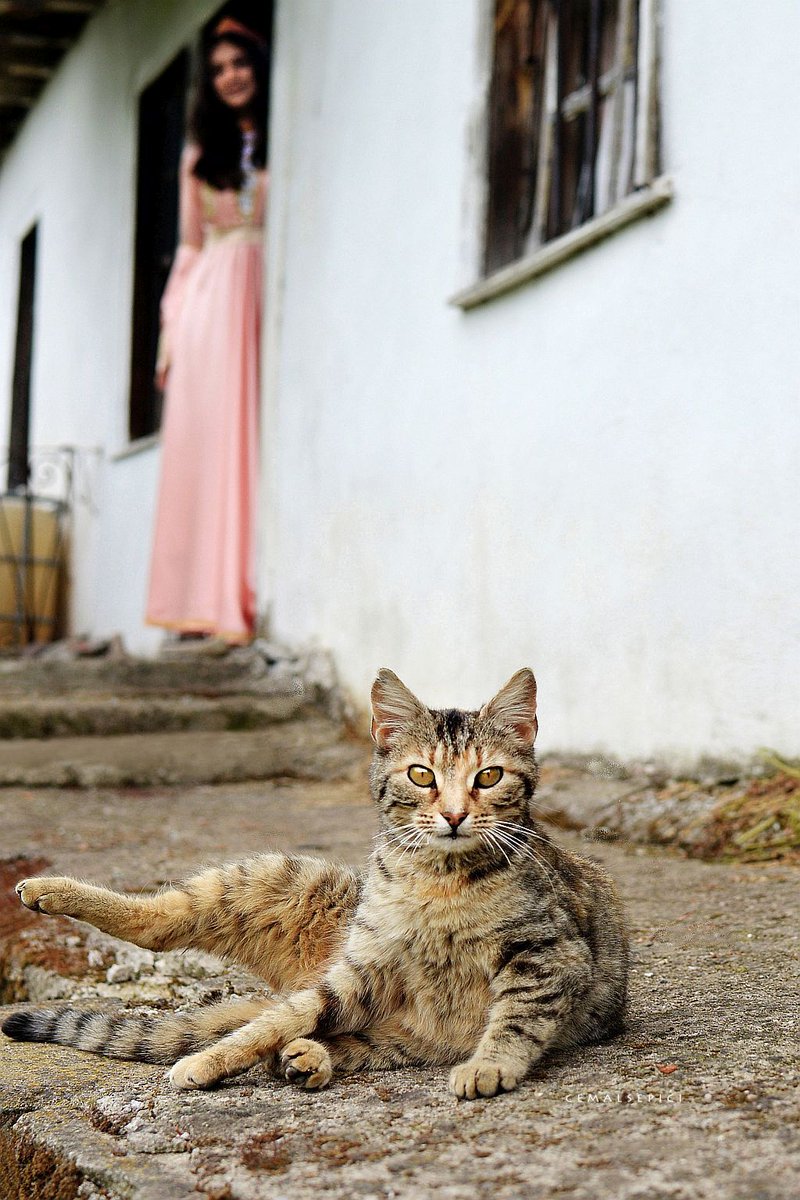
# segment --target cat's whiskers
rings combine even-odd
[[[386,853],[391,854],[394,859],[394,866],[398,867],[409,850],[414,850],[418,848],[422,836],[419,830],[413,827],[403,831],[402,836],[393,840],[386,839],[375,851],[379,852],[381,848]],[[393,857],[399,853],[398,857]]]
[[[508,822],[495,821],[493,827],[501,830],[506,837],[515,840],[521,845],[526,846],[529,851],[533,853],[532,849],[528,844],[529,839],[533,839],[547,845],[552,844],[548,838],[542,837],[527,827]]]
[[[416,837],[419,831],[416,827],[412,826],[384,839],[384,844],[388,844],[388,848],[395,850],[399,849]]]
[[[498,841],[503,843],[511,849],[516,851],[522,856],[531,859],[541,870],[545,876],[556,900],[559,900],[554,883],[555,874],[542,857],[521,841],[517,836],[513,836],[507,831],[494,827],[493,832]]]
[[[497,828],[493,821],[487,828],[480,830],[487,835],[492,845],[501,850],[505,846],[513,853],[518,853],[521,857],[535,859],[534,855],[527,846],[515,837],[510,836],[507,832]]]
[[[500,844],[492,835],[491,831],[487,829],[483,829],[479,831],[479,838],[487,845],[493,848],[498,849],[505,859],[508,865],[511,866],[511,860],[506,852]]]
[[[410,849],[415,849],[425,837],[425,831],[415,824],[405,826],[399,829],[387,830],[379,833],[374,840],[386,850],[394,852],[402,851],[400,858]]]
[[[549,839],[538,834],[529,827],[518,823],[500,820],[495,820],[494,825],[501,827],[509,831],[513,831],[522,834],[527,838],[532,838],[541,842],[549,844]]]
[[[509,840],[525,848],[530,854],[534,853],[528,842],[528,831],[523,827],[508,828],[504,822],[493,822],[491,827],[504,837]]]
[[[410,851],[416,851],[426,838],[426,834],[424,830],[415,829],[415,837],[410,839],[406,844],[395,864],[395,867],[398,868],[406,854]]]
[[[531,849],[518,839],[510,835],[505,831],[493,827],[492,831],[496,839],[519,853],[523,857],[534,859],[534,854]]]
[[[373,841],[379,844],[383,844],[395,842],[401,842],[416,830],[416,826],[411,825],[393,829],[380,831],[373,837]]]

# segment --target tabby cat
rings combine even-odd
[[[323,1087],[337,1070],[452,1064],[450,1088],[458,1098],[489,1097],[515,1088],[547,1050],[607,1038],[621,1030],[626,997],[627,941],[621,906],[612,882],[601,868],[558,847],[534,818],[536,682],[530,669],[521,670],[478,712],[428,709],[390,671],[383,669],[372,688],[374,754],[369,779],[381,826],[366,875],[308,857],[271,853],[202,873],[152,897],[126,896],[67,878],[24,879],[16,888],[25,907],[52,914],[66,914],[147,949],[160,951],[193,947],[232,959],[264,978],[277,995],[260,1001],[225,1003],[182,1017],[65,1009],[15,1012],[2,1025],[7,1036],[20,1040],[56,1042],[117,1057],[173,1064],[169,1077],[176,1089],[207,1088],[262,1061],[305,1089]]]

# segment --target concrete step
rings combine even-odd
[[[299,691],[284,695],[263,696],[246,694],[211,697],[188,695],[127,695],[65,693],[52,696],[10,696],[0,694],[0,739],[45,739],[84,736],[102,736],[143,733],[201,731],[225,732],[255,730],[296,717],[304,707],[304,698]]]
[[[55,737],[45,740],[21,738],[0,743],[0,786],[47,787],[115,787],[217,783],[280,778],[317,779],[341,779],[364,766],[364,744],[344,738],[341,724],[323,716],[306,712],[302,717],[283,720],[250,732],[210,731],[166,732],[79,737]]]
[[[67,696],[81,693],[123,695],[177,695],[215,696],[229,694],[271,695],[300,690],[302,685],[292,671],[290,662],[272,664],[250,646],[218,656],[207,656],[199,653],[156,659],[142,659],[126,657],[74,658],[64,661],[17,658],[0,660],[0,697]]]

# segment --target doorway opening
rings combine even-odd
[[[20,243],[20,258],[17,317],[9,442],[9,455],[7,473],[7,490],[11,491],[26,487],[29,477],[29,444],[31,381],[33,354],[35,286],[38,227],[35,223]]]

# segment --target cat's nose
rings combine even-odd
[[[459,826],[466,818],[468,814],[465,812],[444,812],[441,814],[453,830],[456,830]]]

